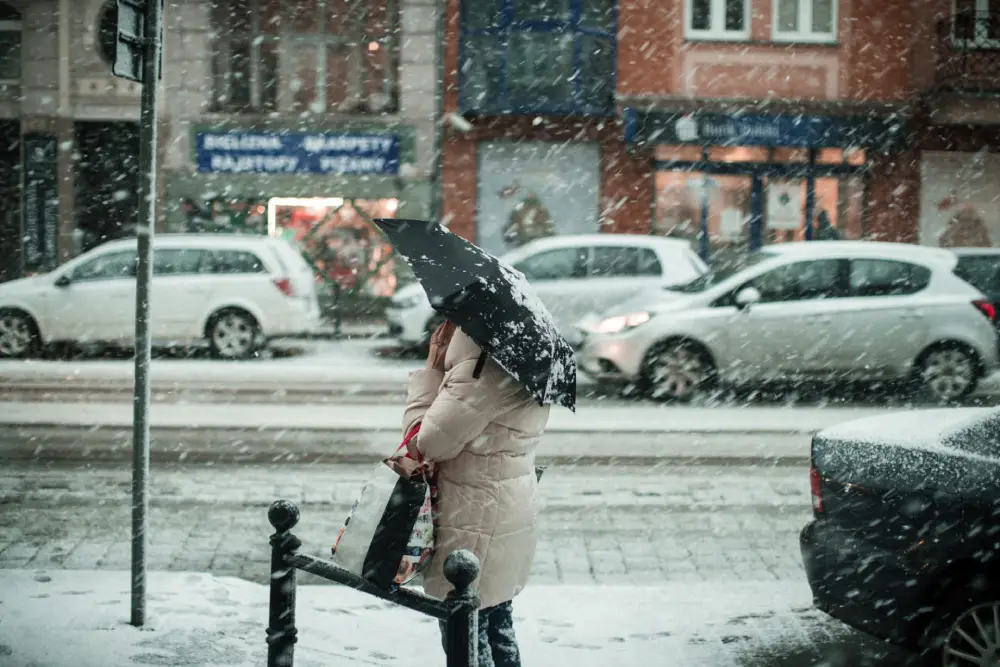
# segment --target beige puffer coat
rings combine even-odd
[[[481,350],[467,335],[457,329],[446,353],[445,372],[427,369],[413,372],[410,377],[407,406],[403,421],[404,434],[417,422],[422,422],[415,446],[431,461],[437,461],[440,518],[436,535],[436,554],[425,576],[425,592],[442,599],[452,587],[443,576],[443,563],[448,554],[458,549],[470,549],[481,561],[481,573],[478,582],[482,609],[513,599],[526,585],[536,548],[536,481],[534,467],[536,444],[548,421],[549,406],[540,406],[527,391],[492,360],[486,362],[478,380],[473,375]]]

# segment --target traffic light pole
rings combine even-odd
[[[157,141],[157,96],[160,78],[162,6],[160,0],[146,0],[144,10],[144,25],[142,47],[141,103],[139,137],[139,217],[136,229],[138,251],[135,329],[135,373],[133,435],[131,617],[131,624],[138,627],[144,625],[146,617],[146,559],[150,428],[149,424],[151,336],[150,325],[150,291],[152,272],[152,243],[156,221]]]

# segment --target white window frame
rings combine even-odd
[[[1000,39],[990,39],[988,33],[989,26],[987,22],[978,21],[978,13],[988,14],[990,10],[990,0],[975,0],[975,10],[976,14],[974,26],[975,35],[971,40],[956,37],[955,17],[959,12],[956,0],[953,0],[951,22],[949,38],[953,46],[968,50],[991,50],[1000,49]]]
[[[795,0],[798,5],[798,21],[799,29],[793,32],[781,31],[779,25],[780,0],[772,0],[772,40],[776,42],[798,42],[835,44],[838,39],[838,10],[839,0],[831,0],[832,32],[814,32],[812,28],[813,0]]]
[[[751,0],[743,0],[744,22],[744,29],[739,31],[725,30],[725,10],[726,0],[709,0],[711,8],[710,13],[712,27],[708,30],[695,30],[692,26],[694,0],[685,0],[684,9],[685,13],[684,24],[686,38],[691,40],[706,41],[750,41],[751,5]]]
[[[0,22],[0,32],[15,32],[21,35],[21,46],[20,63],[23,69],[23,44],[22,21],[18,20],[4,20]],[[16,84],[20,82],[20,77],[13,79],[0,79],[0,84]]]

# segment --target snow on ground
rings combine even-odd
[[[405,381],[408,371],[424,366],[421,360],[382,358],[375,353],[386,346],[386,341],[361,339],[337,341],[306,341],[302,343],[303,354],[245,361],[230,361],[207,359],[155,359],[152,364],[152,377],[155,382],[187,381],[194,380],[200,382],[276,382],[293,380],[298,384],[330,382]],[[129,381],[133,378],[134,362],[129,359],[96,359],[76,360],[0,360],[0,378],[12,381],[72,380],[89,381]]]
[[[530,587],[515,602],[516,625],[525,665],[571,665],[575,667],[651,667],[655,666],[714,667],[785,664],[774,659],[801,653],[804,645],[828,638],[830,621],[811,609],[809,591],[803,582],[733,582],[677,583],[651,587],[572,586]],[[98,667],[142,665],[259,667],[265,663],[264,633],[267,622],[267,588],[244,581],[201,574],[151,573],[147,627],[137,629],[129,626],[129,574],[122,572],[0,570],[0,662],[6,667]],[[418,667],[444,664],[436,621],[342,587],[301,586],[299,590],[296,624],[299,629],[295,666],[325,667],[331,664]]]

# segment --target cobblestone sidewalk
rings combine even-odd
[[[540,487],[543,499],[542,530],[532,580],[541,583],[654,583],[677,581],[801,579],[797,534],[809,517],[808,480],[804,470],[792,468],[675,466],[658,468],[579,467],[547,470]],[[148,568],[155,570],[195,571],[238,576],[259,582],[267,580],[268,561],[266,505],[280,496],[301,503],[302,519],[297,530],[307,552],[325,556],[370,466],[255,466],[247,467],[154,469],[152,476]],[[0,568],[128,569],[130,554],[130,474],[127,469],[18,467],[0,473]]]

